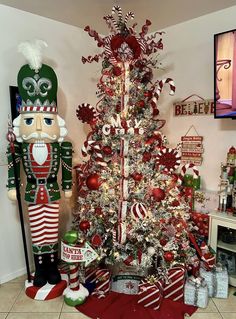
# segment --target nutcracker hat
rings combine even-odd
[[[22,66],[18,74],[17,80],[18,84],[19,92],[22,99],[22,104],[20,109],[20,113],[33,112],[38,112],[57,113],[56,99],[58,86],[57,77],[53,69],[49,66],[45,64],[42,64],[42,49],[47,46],[46,42],[40,40],[36,40],[32,42],[27,42],[21,43],[18,47],[18,51],[22,53],[27,60],[28,64]]]

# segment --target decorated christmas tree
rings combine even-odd
[[[131,25],[130,21],[134,18],[133,12],[128,12],[124,18],[120,6],[115,6],[112,11],[112,15],[108,15],[104,18],[111,32],[108,36],[102,37],[88,26],[84,30],[96,41],[102,52],[92,57],[82,58],[83,63],[88,63],[102,61],[101,77],[99,81],[97,93],[99,100],[95,108],[88,104],[80,104],[76,112],[78,119],[91,125],[91,132],[89,133],[82,149],[83,156],[87,157],[87,161],[77,166],[78,202],[74,217],[73,228],[79,231],[81,241],[86,240],[95,248],[99,256],[98,261],[104,260],[106,264],[114,265],[119,262],[138,267],[144,270],[154,266],[160,272],[164,273],[172,266],[178,264],[185,264],[189,262],[194,253],[189,244],[188,235],[189,204],[184,196],[181,188],[182,180],[178,173],[180,162],[180,156],[177,149],[169,148],[167,140],[160,130],[166,122],[159,118],[158,100],[164,85],[168,86],[171,96],[175,91],[175,86],[172,79],[157,80],[153,79],[153,71],[160,67],[158,60],[159,52],[163,48],[161,31],[148,36],[148,32],[151,22],[147,19],[140,33],[136,29],[136,24]]]

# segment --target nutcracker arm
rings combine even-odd
[[[62,142],[61,147],[61,151],[62,171],[62,189],[66,192],[71,190],[72,186],[72,144],[69,142]],[[71,196],[72,195],[68,196],[71,197]],[[66,195],[65,196],[68,198]]]

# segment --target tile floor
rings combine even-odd
[[[63,300],[63,297],[59,297],[53,300],[45,301],[35,301],[27,297],[24,292],[24,284],[25,276],[22,276],[7,283],[0,285],[0,319],[73,319],[88,319],[88,317],[79,312],[74,308],[66,305]],[[190,319],[236,319],[236,298],[233,294],[236,290],[236,288],[231,287],[229,291],[229,299],[220,299],[212,298],[209,303],[208,307],[205,309],[199,309]]]

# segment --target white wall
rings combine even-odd
[[[180,136],[184,135],[191,124],[195,125],[200,134],[204,136],[204,162],[201,168],[201,172],[205,188],[216,191],[220,172],[220,162],[225,160],[226,152],[231,145],[235,145],[235,133],[236,123],[231,120],[215,120],[209,116],[178,118],[172,116],[172,104],[174,100],[182,99],[193,93],[209,98],[213,98],[213,34],[226,30],[236,28],[236,6],[229,9],[224,10],[168,28],[164,40],[163,63],[166,67],[166,71],[157,73],[158,78],[169,76],[175,80],[177,88],[175,97],[169,97],[166,90],[160,100],[161,116],[168,121],[164,130],[172,146],[179,142]],[[59,114],[65,118],[69,132],[69,137],[73,142],[76,152],[75,157],[78,158],[79,150],[85,138],[86,127],[81,125],[75,117],[75,109],[78,104],[85,102],[96,103],[96,84],[100,70],[100,64],[81,64],[81,55],[92,55],[96,52],[95,43],[83,30],[11,8],[0,5],[0,37],[1,41],[0,52],[0,89],[1,105],[0,128],[2,135],[0,143],[0,161],[4,156],[5,144],[4,135],[7,130],[7,116],[10,111],[9,96],[9,85],[15,85],[18,70],[24,63],[24,59],[17,51],[17,45],[22,41],[38,38],[48,41],[49,46],[45,52],[46,62],[54,67],[59,79],[59,92],[58,96]],[[0,282],[4,282],[25,272],[19,220],[16,208],[7,198],[5,185],[7,177],[7,165],[0,167],[0,178],[2,182],[0,192],[1,196],[0,229]],[[68,226],[71,211],[70,204],[61,200],[61,221],[62,231]]]
[[[196,116],[174,117],[172,103],[177,100],[181,100],[194,93],[206,98],[213,98],[214,87],[213,56],[214,58],[213,37],[214,34],[236,28],[236,6],[223,10],[183,23],[165,29],[166,34],[163,37],[164,48],[162,58],[166,71],[159,73],[158,79],[163,78],[170,77],[174,79],[176,86],[176,93],[174,97],[168,96],[168,86],[160,98],[160,108],[161,114],[167,121],[164,131],[173,147],[180,141],[180,137],[184,135],[192,124],[196,127],[198,133],[204,137],[203,145],[204,143],[203,165],[199,167],[203,182],[203,187],[209,190],[217,190],[220,172],[220,164],[225,161],[227,152],[230,146],[236,146],[236,121],[229,119],[214,119],[213,116]]]
[[[0,146],[0,155],[1,165],[4,160],[6,147],[5,136],[7,129],[7,119],[10,112],[9,91],[9,85],[16,85],[16,79],[19,68],[25,63],[24,57],[17,52],[17,46],[20,42],[37,38],[43,39],[47,42],[49,47],[45,51],[44,56],[46,57],[45,62],[53,66],[57,74],[59,83],[58,102],[59,113],[66,121],[69,132],[69,137],[73,142],[76,152],[75,156],[78,157],[78,152],[85,137],[85,127],[80,124],[75,115],[75,110],[78,104],[85,102],[95,102],[96,83],[100,68],[96,63],[92,65],[83,65],[81,61],[81,56],[92,54],[96,51],[95,44],[89,36],[81,29],[38,16],[5,6],[0,5],[0,37],[1,41],[0,50],[0,95],[1,105],[0,128],[1,135]],[[24,265],[24,256],[23,252],[19,220],[16,205],[10,202],[7,197],[6,183],[7,179],[7,166],[0,166],[0,180],[2,181],[0,187],[0,208],[0,283],[9,280],[25,272]],[[70,202],[61,201],[61,232],[63,232],[70,221],[71,210]],[[31,251],[29,238],[29,251]]]

